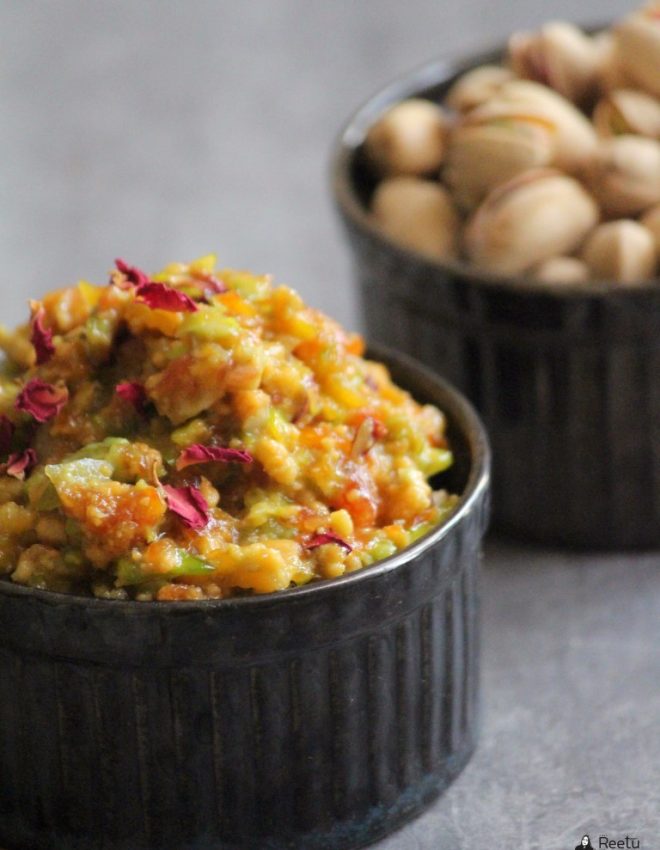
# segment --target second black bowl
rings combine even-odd
[[[464,265],[435,262],[392,242],[371,220],[367,206],[375,183],[361,151],[366,131],[386,107],[413,95],[440,102],[454,79],[470,68],[502,59],[499,51],[456,62],[435,62],[405,76],[380,92],[354,115],[336,143],[333,165],[333,191],[353,252],[369,338],[406,351],[439,371],[475,403],[488,428],[493,449],[494,524],[503,531],[546,543],[595,548],[650,547],[660,546],[660,284],[656,281],[630,287],[604,283],[554,286],[521,278],[498,278],[480,274]]]

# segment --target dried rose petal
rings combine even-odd
[[[225,462],[234,462],[244,464],[248,464],[253,462],[253,458],[251,454],[245,450],[215,446],[205,446],[201,444],[192,444],[182,451],[176,462],[176,467],[178,471],[190,465],[214,461]]]
[[[0,455],[3,456],[9,454],[11,446],[11,442],[15,428],[14,425],[8,417],[4,415],[0,415]]]
[[[306,544],[307,549],[312,550],[326,544],[335,544],[341,546],[348,552],[352,552],[352,546],[346,541],[332,532],[327,532],[314,535]]]
[[[139,284],[136,289],[137,299],[151,308],[179,312],[194,312],[198,310],[197,304],[188,295],[162,283],[149,282]]]
[[[67,402],[68,398],[68,391],[66,387],[59,387],[38,379],[32,379],[26,384],[16,400],[15,405],[16,409],[30,414],[38,422],[46,422],[58,414]]]
[[[197,530],[203,529],[207,525],[209,518],[209,506],[199,489],[193,486],[175,487],[168,485],[164,485],[168,507],[172,512],[176,514],[187,527]]]
[[[37,463],[37,456],[35,450],[31,448],[19,453],[14,453],[10,455],[7,462],[4,466],[4,473],[20,480],[24,480],[27,474]]]
[[[53,343],[53,334],[52,330],[45,327],[44,323],[45,311],[43,307],[39,305],[32,318],[31,325],[31,342],[35,350],[37,365],[41,365],[47,362],[55,352],[55,347]]]
[[[222,294],[228,291],[227,285],[221,280],[212,275],[208,275],[203,278],[204,287],[206,291],[212,294]]]
[[[115,263],[117,270],[125,276],[127,283],[133,286],[138,286],[150,283],[150,279],[149,276],[137,267],[131,266],[121,259],[116,259]]]
[[[208,272],[200,270],[194,270],[192,273],[192,277],[201,284],[206,291],[211,294],[221,294],[227,292],[229,288],[228,288],[227,284],[211,272]]]
[[[136,381],[129,381],[120,383],[116,385],[115,390],[116,394],[125,401],[133,405],[140,414],[144,413],[147,402],[147,396],[145,388],[142,384]]]

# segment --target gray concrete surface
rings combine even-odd
[[[460,778],[424,816],[378,845],[381,850],[572,850],[587,832],[595,849],[600,835],[617,840],[634,836],[645,850],[660,848],[660,565],[658,556],[574,555],[493,541],[488,547],[483,580],[483,727],[479,750]]]
[[[553,16],[600,22],[632,7],[622,0],[464,0],[460,4],[427,0],[265,0],[249,2],[146,0],[4,0],[0,7],[0,247],[5,269],[0,281],[1,321],[13,323],[24,318],[26,297],[82,277],[101,281],[116,255],[152,270],[172,259],[189,258],[215,250],[223,263],[271,272],[349,326],[359,327],[348,259],[329,201],[326,169],[331,140],[348,114],[383,82],[437,54],[456,54],[499,41],[513,28],[531,26]],[[594,838],[635,836],[647,850],[660,847],[660,576],[658,556],[577,556],[494,542],[488,550],[484,587],[483,737],[478,754],[458,782],[425,816],[379,844],[380,850],[572,849],[586,830]]]

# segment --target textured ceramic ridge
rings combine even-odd
[[[472,754],[477,732],[479,555],[488,515],[488,448],[477,418],[455,392],[408,360],[380,356],[392,364],[394,377],[421,399],[437,403],[447,412],[457,457],[453,483],[465,492],[452,520],[399,555],[345,578],[259,598],[193,603],[115,603],[29,590],[0,581],[0,846],[13,850],[209,850],[222,848],[338,850],[365,845],[414,815],[450,783]]]
[[[353,253],[368,337],[404,351],[433,367],[474,402],[486,425],[493,448],[494,523],[501,530],[546,543],[593,548],[655,547],[660,545],[660,283],[651,281],[632,286],[594,282],[562,285],[479,274],[463,265],[427,260],[386,238],[367,216],[366,202],[374,184],[359,149],[365,132],[385,106],[414,94],[440,99],[454,78],[470,67],[497,60],[502,53],[490,53],[459,62],[437,62],[423,67],[379,92],[352,118],[337,142],[333,164],[333,190]]]

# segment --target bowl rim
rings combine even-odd
[[[344,123],[332,145],[330,163],[330,182],[336,205],[347,219],[369,237],[383,244],[389,251],[399,255],[403,260],[442,274],[469,278],[471,284],[504,291],[559,298],[568,297],[600,296],[639,297],[650,294],[660,296],[660,278],[652,278],[626,283],[609,280],[567,282],[536,280],[526,275],[502,275],[474,268],[462,261],[441,261],[399,244],[385,233],[374,221],[356,193],[350,174],[350,166],[357,151],[363,141],[367,130],[386,108],[409,97],[420,96],[428,89],[447,83],[465,72],[484,64],[500,64],[507,46],[502,44],[464,55],[447,54],[423,63],[391,80],[362,102]],[[605,28],[607,24],[580,27],[587,32],[595,33]]]
[[[351,587],[389,573],[419,556],[448,537],[457,526],[464,521],[487,492],[490,485],[491,451],[485,429],[475,409],[465,397],[446,380],[410,356],[376,343],[368,343],[366,358],[384,362],[387,368],[402,368],[444,398],[442,409],[450,423],[461,432],[468,446],[470,459],[469,473],[458,503],[449,517],[434,529],[405,548],[369,566],[335,578],[321,579],[298,587],[249,596],[199,600],[163,601],[112,600],[29,587],[14,583],[7,579],[0,580],[0,601],[3,596],[24,597],[50,604],[79,608],[121,611],[132,615],[167,610],[184,612],[238,609],[284,603]],[[415,396],[415,390],[408,389],[403,381],[406,390]]]

